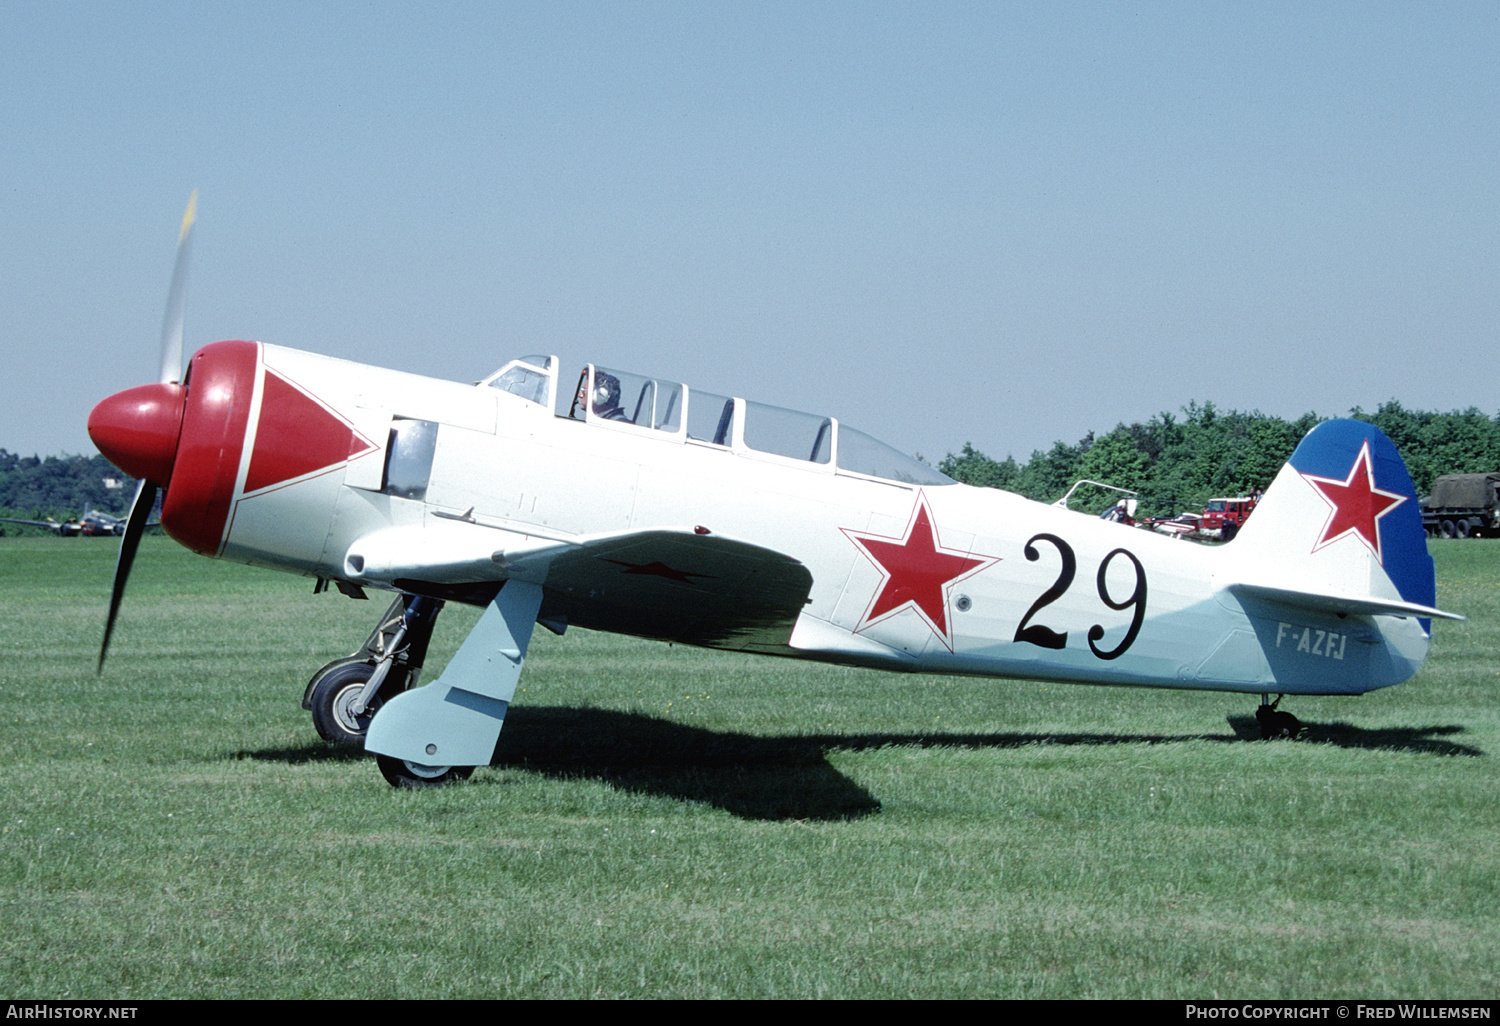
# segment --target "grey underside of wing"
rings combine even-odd
[[[779,552],[730,539],[668,531],[646,531],[626,537],[597,541],[550,559],[541,617],[565,615],[568,624],[708,647],[757,650],[783,650],[812,587],[812,575],[802,563]]]

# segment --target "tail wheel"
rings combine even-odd
[[[1283,696],[1279,695],[1275,702],[1265,702],[1256,709],[1256,718],[1260,727],[1263,740],[1294,740],[1302,730],[1302,725],[1298,719],[1290,713],[1279,711],[1277,707]]]
[[[376,761],[381,774],[391,786],[404,789],[425,789],[439,787],[449,783],[462,781],[471,777],[474,766],[430,766],[377,754]]]
[[[1300,721],[1290,713],[1276,711],[1271,713],[1267,720],[1262,722],[1262,739],[1267,740],[1292,740],[1296,738],[1302,729]]]

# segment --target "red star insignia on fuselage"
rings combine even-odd
[[[1408,496],[1383,490],[1376,486],[1369,444],[1366,440],[1344,481],[1303,474],[1304,478],[1332,508],[1313,552],[1317,551],[1343,537],[1351,535],[1359,539],[1383,565],[1379,531],[1379,520],[1407,500]]]
[[[896,538],[866,535],[849,529],[840,529],[875,565],[884,578],[856,631],[908,608],[916,612],[931,628],[951,652],[953,645],[947,609],[948,592],[953,584],[997,562],[997,558],[971,555],[965,551],[947,549],[940,545],[932,514],[924,494],[919,492],[917,503],[904,536]]]

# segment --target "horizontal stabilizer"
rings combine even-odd
[[[1464,620],[1463,616],[1420,604],[1368,595],[1358,596],[1309,591],[1277,586],[1246,583],[1238,583],[1230,586],[1230,591],[1290,605],[1340,615],[1387,615]]]

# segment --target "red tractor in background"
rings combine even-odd
[[[1213,498],[1207,503],[1201,516],[1199,524],[1199,531],[1211,538],[1216,538],[1227,542],[1233,538],[1255,507],[1260,497],[1258,493],[1253,495],[1229,498]]]
[[[1195,540],[1228,541],[1233,538],[1258,503],[1261,495],[1257,492],[1248,496],[1214,498],[1208,501],[1201,513],[1183,513],[1173,517],[1148,518],[1141,525],[1155,531]]]

